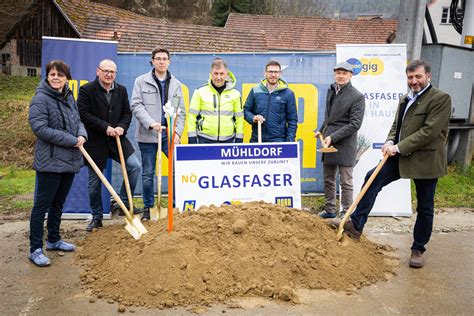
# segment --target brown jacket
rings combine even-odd
[[[417,98],[407,111],[401,125],[400,134],[400,140],[397,144],[400,152],[399,163],[400,176],[403,178],[422,179],[432,179],[441,177],[447,173],[447,154],[446,149],[448,130],[448,125],[451,114],[451,97],[446,93],[431,86],[427,91]],[[400,99],[395,119],[387,139],[395,142],[396,138],[397,121],[399,116],[400,106],[408,100],[406,95]]]

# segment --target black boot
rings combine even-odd
[[[88,225],[86,229],[87,232],[92,232],[94,228],[99,228],[103,227],[102,220],[100,219],[94,219],[94,217]]]
[[[136,214],[140,214],[144,213],[145,209],[143,208],[138,208],[134,206],[134,208],[133,213]]]
[[[144,210],[142,216],[142,220],[145,221],[150,220],[150,210],[151,209],[147,208],[142,209]]]

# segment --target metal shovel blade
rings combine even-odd
[[[134,217],[133,215],[133,221],[132,219],[133,224],[140,233],[140,234],[144,234],[148,233],[148,230],[145,228],[140,219],[140,217],[139,215],[135,215]]]
[[[159,216],[160,220],[161,219],[167,218],[168,214],[168,212],[167,208],[160,207]]]
[[[154,207],[150,208],[150,216],[151,220],[152,220],[156,222],[159,218],[159,214],[157,210],[157,207],[156,206],[152,206]]]
[[[139,240],[141,237],[141,233],[135,227],[130,224],[128,220],[126,220],[126,223],[125,228],[130,235],[136,240]]]
[[[156,221],[158,221],[158,219],[162,219],[167,217],[168,213],[167,209],[162,207],[160,207],[159,212],[156,206],[152,207],[154,208],[150,208],[150,214],[151,220]]]
[[[338,151],[335,147],[331,146],[330,147],[324,148],[324,147],[319,149],[318,152],[325,153],[331,153],[338,152]]]
[[[78,146],[81,152],[103,183],[107,189],[117,202],[122,210],[126,214],[125,224],[126,222],[125,228],[132,236],[136,240],[140,239],[141,235],[147,232],[147,229],[142,230],[138,227],[135,226],[133,220],[132,222],[132,217],[122,201],[109,182],[105,177],[101,171],[87,152],[82,146]]]

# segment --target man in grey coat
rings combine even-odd
[[[186,114],[181,84],[168,70],[170,63],[170,54],[168,50],[157,46],[151,53],[151,64],[154,68],[150,71],[136,78],[132,94],[131,104],[131,108],[137,119],[137,123],[135,137],[141,151],[142,163],[142,191],[144,206],[145,208],[142,219],[145,220],[150,220],[150,208],[154,206],[154,183],[156,163],[156,158],[158,146],[158,131],[165,129],[167,124],[163,109],[163,107],[168,101],[176,109],[180,109],[176,124],[176,135],[174,141],[175,144],[179,144],[183,133]],[[162,150],[168,157],[168,146],[167,133],[163,131],[161,140],[162,146]]]
[[[341,62],[334,66],[335,83],[333,83],[327,93],[325,117],[324,121],[319,130],[315,133],[315,137],[318,137],[320,133],[325,136],[324,141],[326,146],[334,146],[339,152],[322,154],[324,181],[325,207],[324,211],[320,212],[319,216],[323,218],[336,218],[336,177],[338,172],[340,177],[342,215],[351,206],[353,199],[353,179],[352,175],[353,169],[356,163],[357,141],[357,132],[360,128],[363,120],[365,108],[365,98],[356,88],[352,86],[350,81],[352,76],[352,65],[346,62]]]

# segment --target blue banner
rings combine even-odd
[[[209,78],[210,66],[214,57],[220,57],[226,60],[229,68],[234,74],[237,80],[236,88],[242,93],[242,104],[244,104],[251,88],[263,78],[265,65],[270,60],[277,60],[282,66],[282,76],[287,80],[297,99],[298,121],[298,131],[295,139],[300,143],[301,171],[301,189],[303,193],[323,192],[323,174],[320,154],[316,150],[320,146],[314,136],[313,130],[318,129],[324,118],[325,105],[327,92],[330,85],[334,80],[332,69],[336,61],[336,54],[328,53],[224,53],[220,54],[204,53],[185,53],[181,54],[173,54],[171,58],[170,72],[174,74],[184,85],[183,92],[187,109],[194,90],[207,82]],[[150,53],[133,53],[119,54],[117,58],[118,64],[118,82],[126,86],[130,97],[131,96],[135,79],[140,75],[152,70],[149,61],[151,60]],[[134,140],[135,122],[135,117],[127,135],[132,141],[138,153],[138,146]],[[245,122],[244,142],[249,142],[251,126]],[[120,172],[118,168],[114,168],[113,179],[120,179]],[[187,131],[185,130],[182,139],[183,143],[187,143]],[[141,188],[138,184],[135,194],[140,192]],[[165,180],[163,191],[167,190]]]
[[[117,52],[117,42],[61,38],[43,37],[42,42],[42,78],[45,77],[46,66],[49,61],[59,59],[64,61],[70,66],[72,78],[68,83],[76,99],[79,91],[79,87],[96,78],[96,69],[100,61],[104,59],[109,59],[116,60]],[[87,185],[88,175],[88,167],[83,167],[80,172],[76,175],[70,192],[66,200],[63,211],[68,218],[82,218],[89,215],[91,211],[89,201]],[[104,185],[102,188],[102,198],[104,209],[104,217],[108,217],[110,213],[110,195]],[[110,180],[111,176],[110,161],[105,172],[107,178]]]

